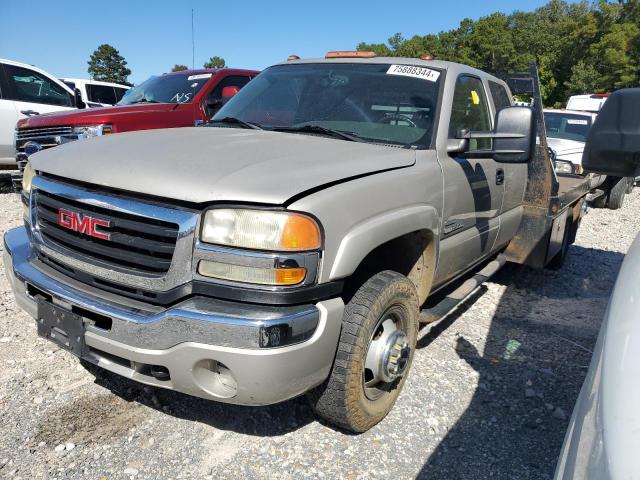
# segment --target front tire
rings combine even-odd
[[[321,386],[310,392],[309,397],[314,411],[329,422],[347,430],[358,433],[366,431],[382,420],[392,408],[405,382],[414,354],[418,329],[418,297],[413,283],[403,275],[392,271],[384,271],[375,275],[360,287],[345,308],[340,338],[335,360],[329,379]]]

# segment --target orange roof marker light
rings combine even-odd
[[[325,55],[325,59],[338,58],[373,58],[377,56],[376,52],[368,51],[330,51]]]
[[[426,60],[426,61],[435,59],[434,58],[433,55],[429,53],[421,54],[419,58],[422,60]]]
[[[298,60],[301,58],[297,55],[293,54],[294,55],[290,55],[287,57],[287,61],[291,61]]]

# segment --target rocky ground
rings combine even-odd
[[[251,408],[222,405],[140,385],[104,373],[97,381],[70,355],[37,337],[34,322],[15,306],[5,275],[0,272],[0,478],[55,479],[300,478],[322,478],[551,479],[571,411],[583,380],[613,283],[624,255],[640,227],[637,216],[640,206],[640,190],[636,190],[620,211],[592,210],[584,220],[565,267],[559,271],[536,271],[509,265],[475,295],[460,312],[423,330],[411,374],[394,410],[382,423],[363,435],[347,435],[316,420],[302,398],[267,408]],[[21,208],[17,194],[1,194],[0,199],[0,233],[21,222]]]

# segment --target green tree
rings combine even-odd
[[[600,74],[593,65],[582,60],[572,67],[572,73],[570,78],[565,84],[568,91],[568,95],[579,94],[586,92],[599,92],[602,87]]]
[[[88,72],[94,80],[113,82],[127,85],[131,85],[128,81],[128,77],[132,72],[127,66],[127,62],[114,47],[108,44],[102,44],[92,54],[88,63]]]
[[[375,52],[379,56],[392,56],[392,52],[390,48],[385,44],[381,43],[375,44],[370,44],[362,42],[357,45],[356,49],[359,51],[371,51]]]
[[[357,50],[372,50],[379,55],[416,57],[429,52],[437,59],[453,61],[494,72],[525,71],[532,60],[538,63],[543,99],[546,105],[563,105],[570,94],[609,91],[613,89],[638,86],[640,82],[640,0],[585,0],[570,3],[565,0],[551,0],[545,5],[531,12],[516,11],[510,14],[494,13],[476,20],[464,18],[457,28],[435,34],[415,35],[407,39],[399,32],[383,43],[360,43]]]
[[[175,64],[173,68],[172,67],[171,72],[176,72],[188,70],[188,68],[186,65],[180,64]]]
[[[225,68],[226,64],[225,60],[221,57],[217,56],[212,56],[214,57],[210,57],[209,61],[205,62],[203,66],[205,68]]]

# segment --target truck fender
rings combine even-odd
[[[409,206],[379,214],[353,226],[343,238],[338,248],[336,256],[330,271],[329,280],[345,278],[354,273],[357,268],[366,256],[373,250],[389,241],[410,233],[426,230],[430,232],[434,243],[430,248],[435,248],[434,253],[437,259],[438,246],[439,218],[436,208],[428,205],[419,204]]]

